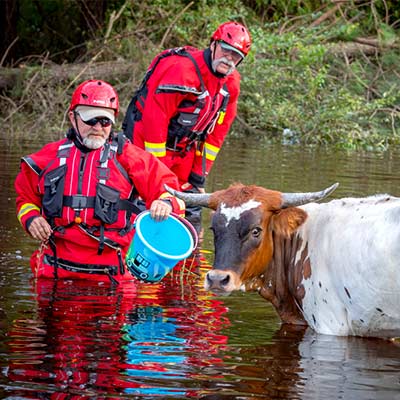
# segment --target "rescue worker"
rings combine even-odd
[[[187,47],[166,50],[157,56],[152,62],[139,88],[133,97],[127,111],[123,125],[124,132],[135,144],[149,152],[165,163],[178,177],[181,191],[204,192],[205,180],[222,145],[226,135],[237,113],[237,103],[240,90],[240,75],[236,69],[249,52],[251,45],[251,38],[247,28],[236,22],[226,22],[219,26],[212,36],[209,47],[204,50]],[[200,209],[186,208],[186,216],[195,225],[200,215]]]
[[[162,163],[153,156],[128,141],[122,133],[116,134],[111,130],[119,111],[118,95],[111,85],[101,80],[89,80],[80,84],[73,93],[69,109],[69,118],[72,126],[62,140],[50,143],[37,152],[22,158],[21,168],[15,182],[17,210],[18,218],[24,228],[33,238],[41,241],[41,247],[31,256],[31,267],[35,277],[76,278],[116,282],[133,279],[123,262],[134,233],[133,220],[140,211],[134,205],[135,198],[140,196],[145,202],[155,220],[163,220],[173,211],[180,215],[184,214],[184,203],[169,194],[164,190],[164,184],[179,188],[176,176]]]

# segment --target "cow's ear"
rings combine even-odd
[[[271,227],[274,232],[285,237],[289,237],[296,229],[304,223],[307,217],[306,212],[299,208],[291,207],[293,208],[282,209],[273,215]]]

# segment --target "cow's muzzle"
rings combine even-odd
[[[205,281],[204,285],[206,290],[208,290],[219,293],[229,293],[234,290],[238,290],[240,286],[239,281],[237,274],[232,271],[211,270],[206,274]]]

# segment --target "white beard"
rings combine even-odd
[[[230,68],[229,69],[225,75],[227,76],[228,75],[232,73],[235,69],[235,64],[234,62],[229,60],[225,57],[223,57],[212,61],[212,67],[214,72],[217,72],[217,68],[220,63],[223,63],[229,65]]]
[[[105,144],[106,140],[107,139],[96,137],[87,137],[83,139],[83,143],[87,148],[95,150],[100,148]]]

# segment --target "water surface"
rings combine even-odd
[[[187,398],[210,399],[400,399],[400,346],[385,340],[334,337],[316,334],[310,330],[281,325],[272,307],[255,293],[236,293],[228,297],[217,297],[203,290],[202,280],[213,259],[208,210],[204,214],[204,239],[201,253],[159,284],[133,284],[115,288],[111,286],[69,281],[33,281],[29,269],[29,257],[37,244],[23,233],[15,218],[13,183],[20,157],[36,150],[40,145],[32,143],[18,148],[2,146],[0,181],[2,192],[0,199],[0,398],[17,399],[92,399],[105,398],[122,399],[143,398],[182,399]],[[352,153],[269,144],[255,139],[229,139],[224,146],[208,180],[207,191],[221,189],[236,181],[256,184],[283,191],[311,191],[318,190],[340,181],[340,187],[331,197],[362,196],[383,192],[400,196],[399,173],[400,157],[397,151],[381,153]]]

